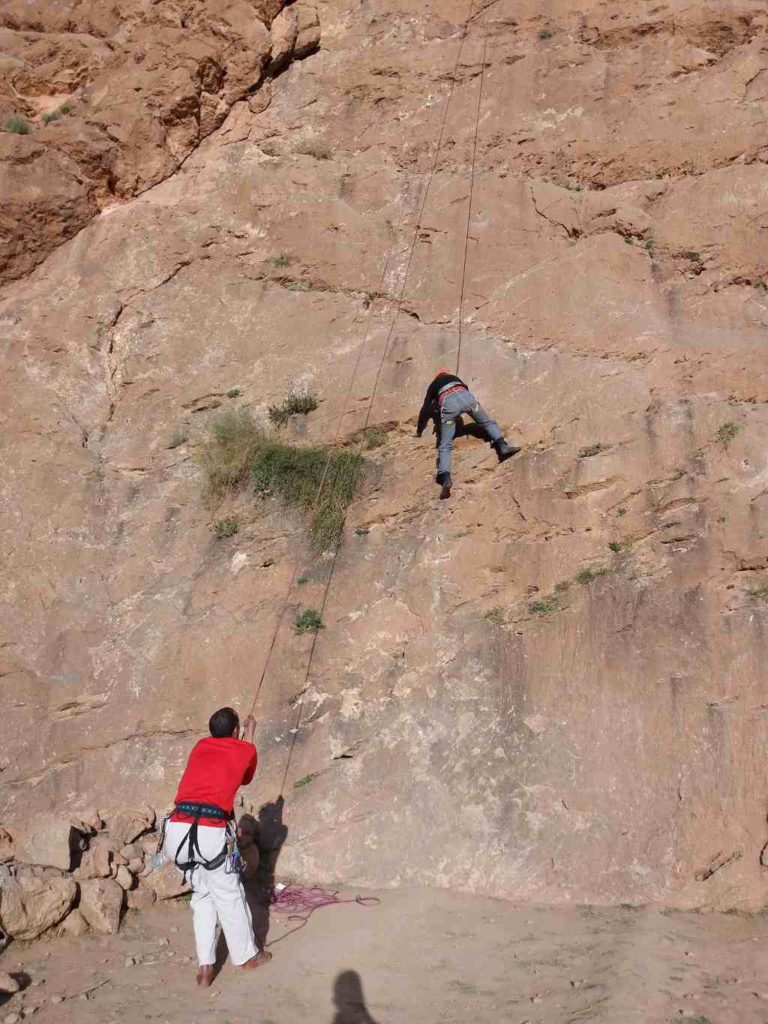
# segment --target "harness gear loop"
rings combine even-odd
[[[215,805],[186,801],[176,805],[175,812],[193,818],[188,831],[179,844],[173,859],[175,865],[183,874],[185,882],[188,874],[192,873],[197,866],[210,871],[216,870],[229,860],[231,871],[237,870],[235,863],[236,838],[232,824],[232,814],[225,811]],[[206,859],[199,848],[198,830],[202,817],[225,821],[223,848],[214,858]],[[187,860],[179,860],[185,847]],[[236,857],[239,861],[239,850]]]

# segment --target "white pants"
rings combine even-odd
[[[228,873],[226,863],[213,871],[197,865],[188,877],[193,891],[191,902],[198,963],[202,965],[212,965],[216,962],[217,921],[221,922],[231,961],[239,966],[257,954],[250,909],[238,873]],[[211,861],[221,850],[225,841],[225,829],[199,825],[198,830],[198,843],[202,856]],[[179,846],[189,832],[190,824],[179,822],[167,822],[165,852],[172,864]],[[188,856],[186,843],[180,860]]]

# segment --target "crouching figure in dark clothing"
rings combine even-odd
[[[498,425],[485,411],[465,383],[457,376],[446,370],[441,370],[428,387],[418,420],[417,436],[421,436],[431,418],[434,422],[438,435],[437,482],[441,487],[440,498],[445,499],[450,497],[452,482],[450,470],[454,437],[464,434],[484,437],[496,451],[500,463],[518,453],[521,449],[507,443]],[[466,413],[475,421],[476,429],[464,425],[462,418]]]

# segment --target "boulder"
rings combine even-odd
[[[56,925],[66,916],[76,899],[78,888],[74,880],[58,872],[25,866],[4,871],[0,878],[0,926],[12,938],[24,940],[34,939]]]
[[[287,65],[292,57],[298,34],[299,26],[297,13],[295,7],[285,7],[277,16],[272,23],[270,31],[271,48],[270,53],[270,63],[268,69],[269,75],[275,75]]]
[[[320,47],[321,33],[319,18],[315,7],[303,4],[299,4],[296,9],[298,24],[298,31],[293,52],[294,59],[301,59],[310,55]]]
[[[124,891],[117,882],[110,879],[93,879],[85,881],[81,884],[81,897],[79,907],[81,913],[86,922],[94,931],[104,934],[112,934],[118,931],[124,902]]]
[[[76,937],[83,935],[88,931],[88,924],[79,909],[75,908],[68,914],[59,926],[56,933],[61,936]]]
[[[135,879],[133,875],[126,866],[120,864],[115,875],[115,880],[121,888],[125,891],[131,890],[135,884]]]
[[[139,811],[128,811],[117,814],[109,824],[108,832],[112,844],[116,850],[135,841],[154,827],[156,816],[152,808],[147,807]]]
[[[14,860],[14,845],[12,835],[6,830],[0,827],[0,864]]]
[[[185,883],[181,874],[174,866],[167,862],[160,867],[155,869],[146,877],[142,879],[142,884],[155,892],[157,898],[161,900],[173,898],[191,891],[191,887]]]
[[[140,911],[149,909],[157,900],[157,895],[153,890],[143,885],[127,893],[127,903],[128,909],[133,910]]]
[[[20,991],[21,986],[19,981],[12,975],[4,972],[0,972],[0,992],[8,994],[14,994]]]
[[[140,858],[143,862],[144,851],[141,845],[137,841],[136,843],[126,844],[118,851],[124,860],[123,863],[130,863],[133,859]]]
[[[89,848],[83,855],[79,866],[75,872],[75,876],[79,879],[106,878],[112,874],[112,851],[106,842],[98,840],[91,844]]]
[[[15,854],[17,859],[32,864],[52,866],[63,871],[70,871],[73,865],[73,861],[83,847],[86,840],[81,832],[73,826],[69,818],[55,813],[37,814],[31,819],[26,834],[17,840]]]

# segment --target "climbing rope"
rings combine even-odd
[[[476,0],[470,0],[468,13],[462,29],[459,46],[447,96],[426,189],[421,202],[410,242],[404,274],[375,378],[360,436],[359,449],[363,446],[385,362],[391,346],[391,342],[398,316],[401,312],[423,216],[432,186],[442,147],[448,115],[455,90],[459,66]],[[334,451],[338,445],[342,424],[347,414],[349,402],[370,335],[374,304],[371,300],[363,342],[359,348],[336,428],[313,503],[312,510],[316,509],[323,492]],[[250,708],[250,715],[254,712],[266,678],[279,634],[299,572],[300,560],[297,559],[273,630],[267,653]],[[304,699],[307,689],[319,633],[315,629],[307,661],[304,682],[299,700],[295,727],[291,731],[291,740],[280,790],[282,796],[288,775],[303,714]],[[328,595],[337,562],[341,535],[346,517],[345,512],[323,593],[320,611],[321,619],[327,603]],[[385,262],[378,291],[383,292],[387,273],[394,254],[390,254]]]
[[[305,926],[315,911],[326,906],[352,904],[364,907],[372,907],[381,903],[377,897],[361,896],[346,898],[339,898],[339,892],[316,887],[307,887],[291,883],[281,888],[276,886],[271,895],[270,905],[276,912],[287,914],[287,922],[298,922],[298,927],[292,930],[296,931]],[[266,944],[271,947],[288,936],[284,935]]]
[[[472,157],[471,165],[469,198],[465,235],[459,305],[458,321],[456,375],[459,376],[462,346],[463,315],[467,269],[468,247],[474,200],[474,192],[476,161],[480,117],[484,86],[488,41],[487,6],[482,13],[484,24],[483,51],[475,121]]]

